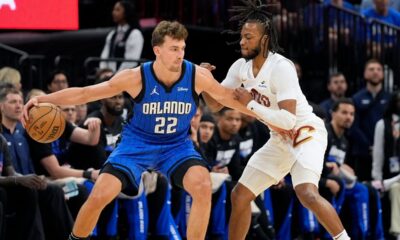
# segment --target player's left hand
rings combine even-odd
[[[253,97],[251,93],[249,92],[244,88],[240,87],[241,88],[236,88],[233,93],[234,95],[234,99],[238,101],[245,106],[252,100],[253,100]]]

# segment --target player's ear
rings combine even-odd
[[[266,40],[267,42],[269,38],[268,35],[264,34],[262,38],[263,43],[265,43]]]
[[[160,54],[160,50],[159,46],[154,46],[153,49],[153,51],[156,56]]]

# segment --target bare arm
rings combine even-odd
[[[70,140],[73,142],[79,143],[81,144],[93,146],[98,144],[100,136],[100,131],[101,131],[100,127],[101,121],[99,118],[89,118],[85,121],[84,125],[88,125],[88,129],[86,129],[78,127],[74,128],[74,129],[71,135]]]
[[[241,103],[234,99],[234,90],[226,88],[220,85],[213,77],[211,73],[207,70],[203,68],[196,66],[196,93],[202,93],[204,92],[208,94],[214,99],[220,103],[230,108],[235,109],[241,112],[251,116],[255,117],[255,114],[250,111],[243,105]]]
[[[206,104],[212,112],[216,112],[220,111],[223,107],[223,105],[218,102],[209,95],[208,93],[204,92],[203,91],[202,96]],[[216,69],[216,66],[206,62],[202,62],[200,65],[200,67],[202,67],[210,71],[210,72]]]
[[[127,91],[132,97],[136,97],[141,90],[141,82],[140,67],[133,69],[128,69],[120,72],[108,81],[102,83],[81,88],[69,88],[51,94],[34,97],[25,104],[23,111],[23,117],[22,121],[28,120],[28,110],[33,106],[43,102],[50,103],[57,105],[78,105],[114,96],[123,91]]]
[[[204,100],[206,104],[212,112],[217,112],[221,110],[224,106],[217,101],[208,94],[209,93],[203,92],[202,95]]]
[[[52,154],[51,156],[45,157],[40,160],[40,162],[50,175],[50,177],[55,179],[69,177],[78,177],[78,178],[83,176],[83,170],[72,169],[72,168],[60,166],[58,161],[55,155]]]

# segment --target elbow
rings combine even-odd
[[[56,169],[56,168],[49,169],[47,170],[51,178],[56,179],[58,179],[63,178],[62,169],[59,169],[62,167]]]
[[[99,142],[99,138],[95,138],[95,139],[90,140],[88,145],[91,146],[96,146]]]
[[[217,103],[213,105],[208,105],[208,107],[212,113],[215,113],[220,111],[224,106],[221,104]]]

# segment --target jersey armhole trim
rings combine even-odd
[[[145,79],[145,75],[144,71],[145,63],[140,66],[141,78],[142,84],[142,88],[139,94],[134,98],[133,99],[136,103],[141,101],[143,99],[145,92],[146,88]]]
[[[198,108],[199,105],[199,95],[197,94],[195,86],[196,82],[195,75],[196,77],[196,65],[192,63],[192,74],[191,72],[192,76],[192,96],[195,103]]]

